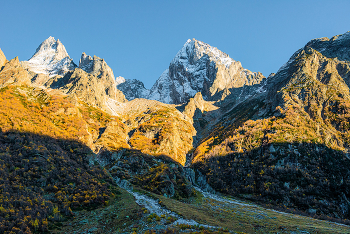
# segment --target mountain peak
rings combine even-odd
[[[64,46],[59,39],[55,40],[55,38],[51,36],[48,38],[40,44],[36,51],[36,52],[29,61],[31,61],[31,60],[39,57],[43,54],[48,53],[52,53],[54,52],[55,56],[54,54],[55,59],[60,60],[66,57],[70,57],[69,56]]]
[[[226,54],[215,47],[211,46],[208,44],[193,38],[194,39],[188,39],[182,48],[176,55],[173,60],[172,63],[181,62],[185,63],[189,60],[195,61],[202,58],[202,57],[206,55],[209,56],[210,60],[224,65],[228,67],[235,61]]]
[[[308,47],[318,51],[328,58],[336,58],[341,61],[350,61],[350,56],[349,52],[350,48],[350,31],[346,32],[346,33],[334,36],[330,39],[326,37],[322,38],[314,39],[308,42],[304,48],[305,49]]]
[[[23,63],[25,67],[32,71],[36,73],[41,73],[46,74],[52,77],[56,75],[65,75],[68,71],[73,70],[76,66],[71,59],[68,54],[63,44],[57,39],[56,41],[54,37],[51,36],[42,42],[36,50],[35,54],[27,61]]]
[[[224,90],[232,88],[240,88],[246,85],[251,86],[251,85],[260,83],[263,77],[260,73],[253,73],[242,67],[240,62],[234,60],[227,54],[208,44],[193,38],[194,39],[188,39],[181,49],[180,49],[171,62],[168,69],[166,69],[153,86],[147,98],[152,99],[171,104],[178,104],[187,102],[190,98],[194,97],[197,92],[201,92],[203,96],[204,100],[216,100],[221,99],[220,95]]]
[[[101,58],[95,55],[92,57],[84,52],[83,51],[81,58],[79,62],[79,68],[80,68],[86,72],[95,75],[99,77],[103,75],[103,74],[109,77],[114,81],[115,79],[112,69],[108,66],[104,59]]]

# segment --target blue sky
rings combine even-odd
[[[2,1],[0,19],[0,47],[9,60],[18,55],[20,60],[28,60],[42,41],[51,36],[61,40],[74,62],[78,64],[82,52],[103,58],[114,71],[115,76],[122,76],[129,79],[138,79],[144,82],[146,87],[150,88],[161,74],[167,67],[177,52],[189,38],[195,38],[211,45],[230,55],[234,60],[241,61],[243,67],[253,71],[260,71],[266,76],[278,70],[296,50],[302,47],[311,39],[322,37],[330,37],[350,31],[350,1],[334,0],[330,1],[314,0],[273,1],[269,0],[221,1],[185,1],[181,0],[171,1],[124,1],[70,0],[20,1]]]

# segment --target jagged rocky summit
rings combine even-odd
[[[311,40],[305,46],[294,53],[288,61],[280,68],[276,74],[269,78],[266,84],[267,89],[266,106],[270,108],[266,110],[266,113],[274,111],[278,105],[284,108],[297,105],[304,108],[312,118],[324,118],[324,112],[337,98],[340,99],[350,100],[350,95],[349,91],[350,83],[350,58],[349,54],[350,46],[350,31],[344,34],[335,36],[329,39],[325,37]]]
[[[114,76],[113,71],[107,64],[104,59],[100,58],[95,55],[93,57],[89,56],[84,53],[83,52],[79,63],[79,68],[90,74],[94,75],[98,78],[98,82],[103,84],[104,85],[106,94],[111,98],[118,101],[122,102],[126,101],[121,91],[117,89],[117,82]],[[118,80],[120,79],[118,76]]]
[[[162,74],[153,86],[149,91],[144,89],[144,85],[138,81],[130,81],[118,86],[124,93],[127,93],[130,87],[142,90],[138,92],[134,91],[135,95],[125,95],[131,99],[136,98],[145,98],[159,101],[170,104],[179,104],[187,102],[190,98],[194,97],[197,92],[201,92],[204,99],[209,101],[216,100],[221,100],[231,94],[231,89],[240,89],[246,86],[251,86],[260,84],[265,77],[259,72],[252,72],[243,68],[240,62],[234,60],[218,49],[195,39],[189,39],[184,45],[171,62],[168,68]],[[235,98],[240,98],[235,93]]]
[[[36,73],[45,74],[49,75],[51,77],[58,75],[63,76],[69,71],[73,70],[77,66],[69,56],[64,46],[59,39],[55,40],[54,37],[50,37],[40,44],[35,53],[31,58],[27,61],[22,62],[22,65],[29,70]]]

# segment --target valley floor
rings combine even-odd
[[[215,195],[203,192],[198,189],[197,197],[190,200],[183,201],[179,201],[145,191],[141,189],[136,189],[131,193],[123,189],[119,188],[120,193],[118,201],[112,202],[106,207],[91,211],[77,211],[74,219],[64,222],[62,226],[56,226],[52,233],[148,233],[152,230],[157,231],[153,233],[162,233],[166,228],[171,229],[177,233],[209,233],[350,233],[350,227],[345,225],[277,211],[264,208],[255,204],[223,196]]]

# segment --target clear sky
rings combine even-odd
[[[350,1],[344,0],[295,0],[291,1],[283,0],[246,0],[242,1],[226,0],[221,1],[161,0],[157,1],[145,0],[139,1],[127,0],[123,1],[83,0],[48,0],[20,1],[13,0],[0,2],[0,47],[9,60],[18,55],[20,60],[28,60],[42,41],[51,36],[61,40],[71,58],[78,64],[82,52],[104,58],[108,65],[113,69],[115,76],[122,76],[128,79],[138,79],[144,82],[146,87],[150,88],[169,64],[175,55],[189,38],[195,38],[216,47],[229,55],[233,59],[241,62],[244,68],[254,71],[260,71],[266,76],[278,70],[296,50],[302,47],[312,38],[329,37],[350,31]]]

